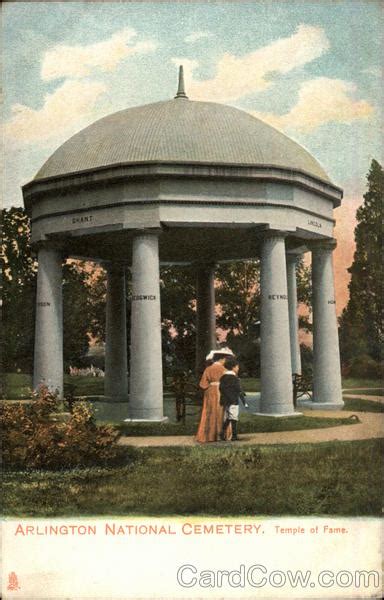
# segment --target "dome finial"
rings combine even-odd
[[[178,89],[175,98],[183,98],[188,99],[188,97],[185,92],[183,66],[181,65],[179,66],[179,70]]]

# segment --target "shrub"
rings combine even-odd
[[[383,365],[375,360],[371,357],[367,355],[361,355],[354,358],[350,363],[348,371],[348,375],[353,377],[368,378],[379,378],[383,377]]]
[[[48,390],[45,386],[41,386],[34,396],[33,403],[25,405],[4,403],[1,408],[0,423],[3,433],[2,453],[4,467],[13,468],[44,468],[53,469],[80,466],[103,465],[116,462],[121,452],[115,443],[119,435],[111,426],[97,426],[90,406],[87,402],[79,401],[74,403],[68,420],[63,421],[59,414],[60,405],[56,395]]]
[[[300,347],[301,363],[303,376],[304,375],[309,377],[312,376],[313,370],[313,351],[311,347],[301,342]]]

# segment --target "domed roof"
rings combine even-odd
[[[303,172],[330,183],[328,176],[316,160],[302,147],[283,134],[267,124],[245,112],[235,108],[217,103],[192,101],[181,96],[174,99],[126,109],[102,118],[73,136],[55,151],[35,176],[35,180],[54,177],[116,165],[128,165],[132,163],[192,163],[244,166],[272,166]]]

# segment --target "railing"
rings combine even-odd
[[[297,404],[297,400],[304,395],[308,396],[312,401],[313,389],[312,377],[307,375],[297,374],[296,373],[292,375],[293,395],[293,404],[296,409]]]
[[[200,409],[202,405],[202,392],[191,374],[182,371],[182,373],[178,373],[173,376],[170,388],[175,398],[176,418],[178,422],[182,421],[185,422],[188,407],[197,407]]]

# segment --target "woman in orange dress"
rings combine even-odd
[[[212,352],[207,356],[207,360],[212,359],[214,363],[207,367],[204,372],[199,383],[200,388],[204,390],[203,407],[200,421],[196,437],[196,441],[202,443],[219,441],[222,429],[224,408],[220,404],[219,380],[225,371],[224,363],[226,358],[233,355],[232,351],[228,349],[221,349],[216,352]]]

